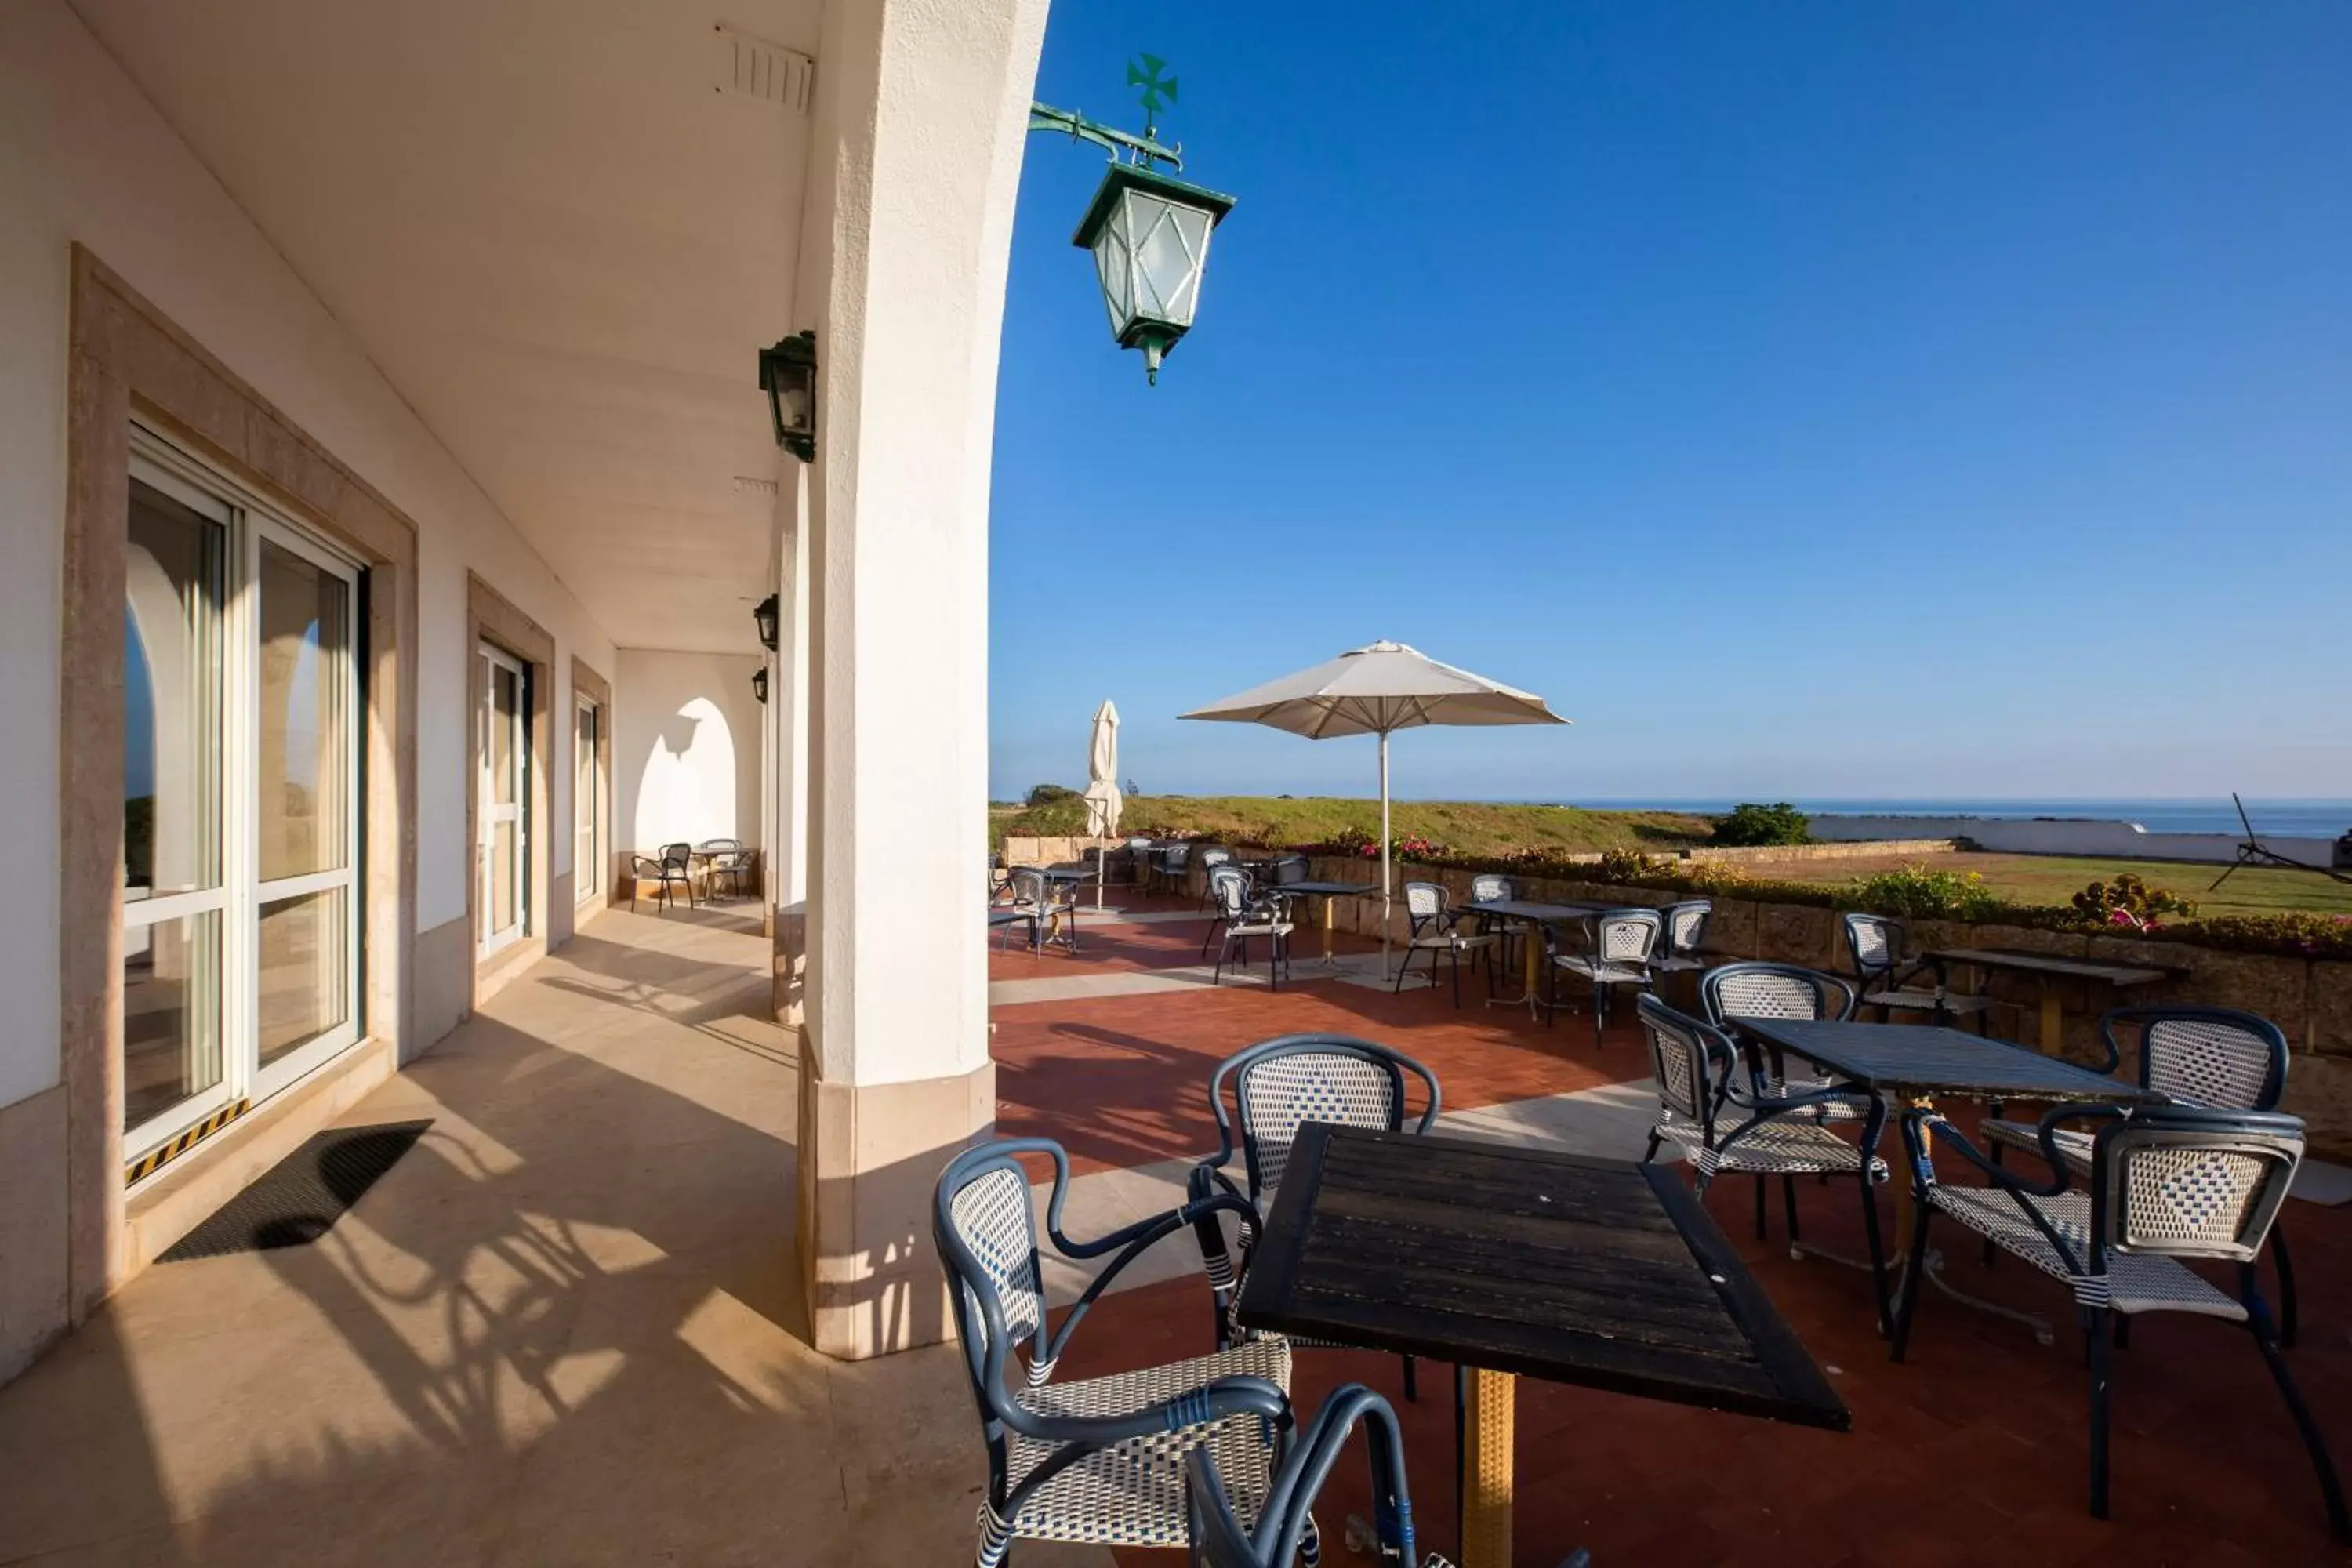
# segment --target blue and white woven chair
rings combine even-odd
[[[1270,1209],[1300,1125],[1316,1122],[1392,1131],[1426,1132],[1442,1111],[1442,1091],[1434,1073],[1410,1057],[1368,1040],[1331,1034],[1296,1034],[1257,1042],[1222,1062],[1211,1076],[1209,1096],[1220,1139],[1217,1152],[1197,1163],[1189,1179],[1189,1194],[1196,1201],[1220,1192],[1247,1204],[1256,1215]],[[1219,1345],[1232,1344],[1240,1333],[1232,1314],[1257,1226],[1244,1229],[1240,1268],[1230,1258],[1223,1227],[1213,1220],[1195,1227],[1214,1296]],[[1415,1118],[1408,1104],[1409,1076],[1422,1084],[1424,1104]],[[1242,1157],[1246,1192],[1227,1174],[1237,1151]],[[1402,1358],[1408,1397],[1415,1395],[1412,1357]],[[1234,1115],[1226,1110],[1229,1081]]]
[[[1489,989],[1492,993],[1496,984],[1496,969],[1509,969],[1508,940],[1512,927],[1510,921],[1466,910],[1474,933],[1496,938],[1487,954]],[[1472,904],[1515,900],[1517,897],[1517,888],[1512,878],[1499,873],[1479,873],[1471,878],[1469,900]]]
[[[1155,1244],[1233,1211],[1246,1231],[1257,1222],[1247,1203],[1217,1192],[1090,1241],[1072,1241],[1061,1230],[1069,1175],[1066,1152],[1050,1140],[998,1142],[967,1151],[948,1164],[936,1187],[933,1227],[988,1450],[989,1483],[978,1521],[978,1568],[1001,1568],[1015,1538],[1119,1545],[1182,1547],[1189,1539],[1183,1473],[1184,1453],[1199,1447],[1213,1452],[1231,1509],[1244,1521],[1260,1517],[1293,1426],[1287,1394],[1291,1352],[1282,1339],[1261,1340],[1167,1365],[1076,1382],[1054,1384],[1054,1366],[1088,1310],[1118,1272]],[[1056,1331],[1047,1332],[1035,1222],[1023,1154],[1048,1154],[1055,1169],[1045,1228],[1056,1251],[1073,1260],[1118,1254],[1088,1286]]]
[[[2137,1075],[2140,1085],[2163,1095],[2169,1104],[2201,1109],[2273,1111],[2283,1095],[2290,1055],[2287,1038],[2276,1025],[2260,1016],[2240,1010],[2163,1004],[2111,1010],[2098,1021],[2107,1055],[2100,1070],[2113,1074],[2122,1063],[2123,1048],[2116,1033],[2119,1025],[2138,1029]],[[2269,1247],[2279,1281],[2281,1345],[2292,1349],[2297,1341],[2299,1309],[2284,1225],[2273,1222]],[[1979,1122],[1979,1132],[1998,1164],[2004,1147],[2039,1150],[2037,1125],[1996,1118]],[[2058,1130],[2052,1141],[2076,1179],[2088,1179],[2095,1139],[2088,1131]]]
[[[1612,993],[1616,986],[1631,984],[1645,994],[1654,987],[1650,967],[1664,931],[1663,916],[1654,909],[1622,909],[1601,912],[1583,922],[1590,931],[1590,947],[1584,952],[1560,951],[1552,942],[1549,928],[1546,928],[1549,986],[1546,1000],[1546,1023],[1549,1027],[1557,1004],[1561,973],[1578,976],[1591,984],[1594,1043],[1601,1046]]]
[[[1874,914],[1849,912],[1842,915],[1842,930],[1854,980],[1862,989],[1858,1005],[1878,1008],[1882,1023],[1925,1013],[1929,1023],[1942,1025],[1960,1016],[1974,1017],[1977,1032],[1984,1035],[1992,1001],[1989,996],[1948,992],[1939,981],[1924,989],[1912,984],[1933,968],[1927,961],[1909,959],[1907,932],[1898,921]]]
[[[1234,859],[1231,848],[1213,846],[1202,848],[1192,858],[1191,864],[1202,871],[1204,879],[1201,907],[1204,911],[1213,906],[1214,899],[1213,890],[1206,880],[1216,869],[1228,865]]]
[[[1191,847],[1190,842],[1180,841],[1158,850],[1151,860],[1151,874],[1158,886],[1166,890],[1181,891],[1187,871]]]
[[[1453,1002],[1459,1007],[1462,954],[1491,950],[1496,940],[1493,935],[1460,930],[1461,911],[1451,909],[1446,889],[1440,884],[1424,881],[1408,881],[1404,887],[1408,928],[1404,956],[1392,981],[1392,992],[1398,992],[1416,953],[1428,953],[1431,985],[1436,984],[1438,958],[1443,954],[1452,957]]]
[[[1708,1022],[1748,1047],[1748,1059],[1761,1069],[1765,1091],[1775,1096],[1814,1093],[1835,1087],[1832,1080],[1801,1062],[1789,1063],[1783,1055],[1747,1036],[1739,1026],[1745,1019],[1844,1021],[1851,1018],[1856,1005],[1856,989],[1842,977],[1796,965],[1761,961],[1739,961],[1719,966],[1704,973],[1699,985],[1701,1007]],[[1869,1097],[1854,1093],[1824,1102],[1817,1115],[1823,1121],[1859,1121],[1864,1116]]]
[[[2243,1324],[2250,1331],[2304,1439],[2337,1539],[2352,1542],[2352,1522],[2326,1444],[2288,1370],[2258,1278],[2258,1259],[2304,1153],[2304,1127],[2298,1119],[2278,1113],[2158,1106],[2126,1111],[2114,1105],[2071,1105],[2052,1110],[2036,1128],[2040,1167],[2031,1177],[1995,1163],[1930,1108],[1906,1111],[1903,1130],[1914,1173],[1917,1218],[1890,1355],[1902,1361],[1919,1296],[1932,1219],[1946,1215],[2071,1288],[2085,1335],[2090,1374],[2089,1459],[2090,1512],[2109,1518],[2108,1446],[2111,1318],[2118,1336],[2134,1315],[2165,1311],[2192,1313]],[[2094,1130],[2087,1189],[2074,1185],[2069,1158],[2057,1141],[2068,1121]],[[1929,1155],[1937,1145],[1955,1152],[1988,1178],[1984,1187],[1937,1181]],[[2234,1297],[2186,1266],[2185,1258],[2236,1264],[2238,1290]]]
[[[1649,1044],[1661,1109],[1643,1159],[1654,1160],[1661,1147],[1672,1143],[1695,1167],[1701,1194],[1719,1173],[1747,1173],[1756,1177],[1756,1231],[1759,1238],[1766,1235],[1766,1179],[1780,1175],[1790,1254],[1849,1262],[1802,1244],[1796,1209],[1796,1175],[1849,1175],[1858,1179],[1869,1261],[1852,1264],[1871,1273],[1881,1327],[1887,1324],[1889,1303],[1874,1187],[1888,1179],[1888,1165],[1874,1153],[1885,1120],[1885,1108],[1875,1097],[1867,1097],[1860,1142],[1850,1142],[1821,1120],[1823,1108],[1851,1098],[1830,1089],[1776,1095],[1748,1067],[1723,1031],[1679,1012],[1648,994],[1636,1005]]]
[[[1203,941],[1202,953],[1205,959],[1211,941],[1221,939],[1212,983],[1221,984],[1223,969],[1229,957],[1237,957],[1240,965],[1247,965],[1249,939],[1261,936],[1267,943],[1270,989],[1276,989],[1290,963],[1289,939],[1295,928],[1283,900],[1257,898],[1250,874],[1237,867],[1219,864],[1208,873],[1207,890],[1216,912]]]
[[[1191,1568],[1291,1568],[1295,1562],[1315,1562],[1317,1533],[1310,1510],[1345,1449],[1355,1426],[1362,1426],[1369,1445],[1374,1515],[1370,1522],[1350,1520],[1349,1545],[1381,1563],[1412,1568],[1418,1549],[1403,1459],[1402,1434],[1393,1409],[1380,1395],[1358,1384],[1334,1389],[1287,1458],[1274,1483],[1272,1500],[1254,1530],[1245,1529],[1224,1501],[1226,1492],[1213,1455],[1198,1449],[1186,1457],[1192,1537]],[[1420,1568],[1451,1568],[1444,1557],[1433,1553],[1420,1561]],[[1580,1551],[1559,1568],[1589,1568],[1590,1555]]]
[[[1702,952],[1712,915],[1712,902],[1706,900],[1684,900],[1667,906],[1660,912],[1664,922],[1659,952],[1653,957],[1650,967],[1654,975],[1706,971],[1707,963]]]
[[[1070,952],[1077,952],[1077,903],[1074,888],[1050,879],[1038,868],[1015,868],[1007,879],[1011,907],[1021,918],[1004,924],[999,945],[1008,945],[1014,930],[1026,927],[1032,952],[1042,952],[1058,923],[1058,932],[1049,940]]]

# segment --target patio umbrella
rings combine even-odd
[[[1117,833],[1124,801],[1117,782],[1117,735],[1119,721],[1115,705],[1106,698],[1094,716],[1090,736],[1089,781],[1085,791],[1089,833],[1097,837],[1097,906],[1100,909],[1105,874],[1103,839]]]
[[[1317,740],[1370,733],[1379,735],[1383,973],[1388,969],[1391,895],[1390,837],[1389,738],[1393,731],[1426,725],[1474,726],[1569,723],[1549,710],[1542,699],[1430,658],[1410,647],[1384,639],[1327,662],[1181,715],[1182,719],[1262,723]]]

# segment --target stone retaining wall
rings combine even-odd
[[[2129,1002],[2179,1001],[2245,1009],[2273,1020],[2285,1032],[2294,1053],[2283,1109],[2305,1120],[2314,1153],[2352,1160],[2352,963],[2226,952],[2183,943],[1948,921],[1910,921],[1914,948],[1966,947],[2003,949],[2180,971],[2179,977],[2131,991]],[[1837,972],[1848,969],[1835,910],[1717,897],[1706,946],[1720,957],[1768,959]],[[1525,899],[1660,907],[1694,895],[1570,880],[1518,877],[1514,879]],[[1997,1003],[1990,1025],[1994,1034],[2038,1044],[2040,985],[2031,975],[1994,974],[1985,988]],[[2098,1013],[2120,1004],[2110,988],[2085,982],[2060,982],[2065,1011],[2065,1054],[2087,1061],[2101,1055],[2095,1023]],[[1407,879],[1439,882],[1455,901],[1466,901],[1472,874],[1398,862],[1391,935],[1401,941],[1407,931],[1401,889]],[[1331,903],[1335,929],[1378,937],[1381,902],[1376,896]],[[1312,864],[1314,879],[1377,883],[1378,862],[1350,858],[1318,858]],[[1666,998],[1679,1005],[1696,1006],[1686,981],[1675,981]],[[1322,920],[1321,900],[1307,921]]]

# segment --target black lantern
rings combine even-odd
[[[757,700],[764,706],[769,700],[769,672],[764,664],[753,675],[751,684]]]
[[[785,338],[760,352],[760,384],[769,399],[777,445],[805,462],[813,462],[815,453],[816,424],[816,377],[815,332],[811,330]]]
[[[772,594],[755,605],[753,612],[760,642],[769,651],[775,651],[779,646],[779,624],[780,607],[778,595]]]

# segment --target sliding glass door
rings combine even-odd
[[[599,829],[602,803],[599,784],[598,747],[601,716],[598,705],[588,698],[578,698],[575,710],[573,810],[575,825],[574,869],[574,897],[583,900],[603,892],[603,849]]]
[[[135,430],[126,526],[122,860],[122,1038],[125,1150],[133,1159],[229,1104],[274,1093],[358,1038],[357,671],[353,643],[360,572],[354,563],[221,477],[144,432]]]
[[[482,644],[478,650],[477,709],[479,947],[485,956],[521,937],[527,927],[530,846],[528,710],[530,695],[527,670],[522,662],[492,645]]]

